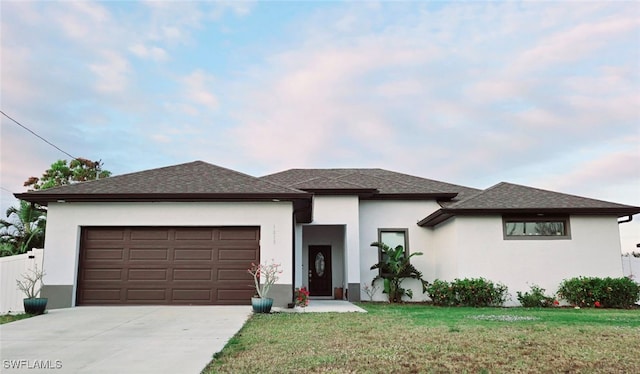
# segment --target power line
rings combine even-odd
[[[0,110],[0,113],[13,122],[24,129],[40,139],[51,146],[68,156],[72,159],[78,159],[49,141],[43,137],[39,135],[27,127],[23,125],[5,113],[4,111]]]
[[[0,190],[7,192],[13,195],[14,193],[15,192],[11,191],[8,189],[0,186]]]

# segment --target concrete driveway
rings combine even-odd
[[[111,307],[81,307],[53,310],[44,315],[0,325],[0,356],[2,360],[1,373],[165,373],[199,373],[211,360],[213,354],[221,350],[230,338],[238,332],[251,313],[251,306],[115,306]]]

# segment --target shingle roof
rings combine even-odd
[[[42,190],[29,192],[17,195],[18,198],[30,201],[36,201],[43,197],[48,196],[54,199],[58,196],[98,195],[103,196],[110,195],[114,196],[131,195],[242,195],[297,195],[304,196],[308,194],[300,190],[280,185],[235,171],[200,161],[193,162],[116,176],[100,180],[91,181]]]
[[[481,191],[475,189],[432,180],[381,169],[358,169],[348,168],[346,169],[293,169],[261,177],[261,179],[287,186],[309,191],[328,190],[360,189],[365,190],[375,190],[377,195],[413,196],[418,195],[440,195],[451,198],[454,194],[458,194],[457,200],[462,196],[469,196]]]
[[[502,182],[468,198],[450,205],[435,212],[418,223],[422,226],[434,226],[455,215],[468,214],[522,213],[607,214],[622,216],[640,213],[640,207],[631,206],[556,192],[509,183]]]

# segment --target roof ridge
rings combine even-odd
[[[408,183],[404,181],[401,181],[388,178],[382,176],[366,174],[358,172],[352,174],[359,174],[376,179],[382,180],[390,182],[399,184],[404,186],[413,187],[424,187],[420,185],[413,183]],[[381,170],[390,172],[395,173],[395,172],[383,169],[368,169],[371,170]],[[435,192],[440,192],[444,193],[446,192],[438,188],[439,189],[433,189],[437,191]],[[396,173],[399,174],[403,174],[401,173]]]
[[[470,201],[485,194],[485,193],[498,187],[504,184],[509,184],[506,182],[500,182],[483,190],[481,190],[475,194],[474,194],[447,207],[448,208],[455,208],[456,206]]]

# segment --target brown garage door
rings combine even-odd
[[[77,305],[138,304],[218,304],[248,304],[255,291],[251,287],[253,278],[246,272],[252,263],[259,262],[259,229],[254,227],[226,227],[222,228],[200,227],[193,228],[179,227],[92,227],[82,229],[78,282]]]

